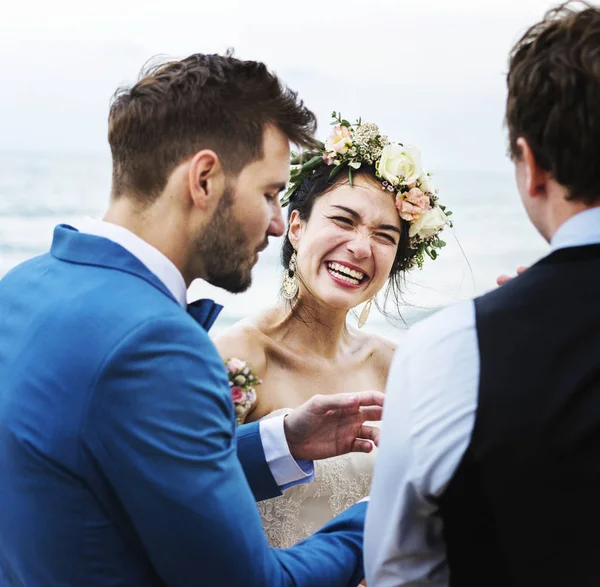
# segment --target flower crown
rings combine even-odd
[[[349,184],[353,186],[353,173],[364,165],[371,167],[376,177],[382,181],[382,189],[395,193],[395,201],[400,217],[409,223],[409,242],[404,264],[405,270],[415,266],[422,267],[425,254],[433,259],[437,259],[438,251],[447,244],[438,237],[445,226],[453,226],[448,217],[453,214],[438,202],[438,190],[433,187],[430,174],[422,170],[420,153],[418,148],[390,142],[387,136],[380,134],[379,127],[372,123],[362,123],[360,119],[353,125],[341,117],[340,113],[332,112],[333,132],[324,144],[319,142],[317,150],[292,155],[292,166],[290,182],[281,202],[282,206],[287,206],[304,180],[322,166],[332,166],[329,181],[342,171],[347,168]]]

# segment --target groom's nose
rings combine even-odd
[[[279,201],[275,201],[273,206],[271,219],[267,232],[268,236],[279,237],[284,234],[285,226],[283,218],[282,211],[280,206]]]

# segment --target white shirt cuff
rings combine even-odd
[[[297,461],[291,456],[284,429],[284,414],[282,416],[260,420],[259,429],[266,460],[276,483],[282,490],[297,484],[308,483],[314,479],[314,463],[310,461]]]

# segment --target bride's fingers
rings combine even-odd
[[[501,274],[503,275],[498,276],[496,280],[497,286],[501,286],[505,284],[513,279],[513,277],[505,274]],[[516,275],[520,275],[525,272],[528,268],[528,266],[519,266],[516,271]]]
[[[360,430],[356,438],[367,440],[373,442],[377,447],[379,442],[380,436],[380,428],[373,426],[363,425]]]
[[[367,440],[357,438],[353,443],[352,448],[352,452],[369,453],[373,450],[373,443]]]

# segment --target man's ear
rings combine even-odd
[[[199,209],[205,210],[214,208],[223,193],[225,185],[225,174],[218,155],[212,150],[205,149],[200,151],[194,155],[189,164],[188,173],[189,192],[194,206]]]
[[[531,148],[525,138],[519,136],[517,143],[521,153],[521,159],[524,166],[525,176],[525,180],[524,187],[530,197],[534,198],[546,195],[548,191],[547,187],[550,176],[549,172],[545,170],[539,165]]]
[[[305,226],[305,222],[300,219],[300,215],[298,210],[293,210],[290,216],[289,223],[288,233],[288,237],[291,243],[296,251],[300,240]]]

